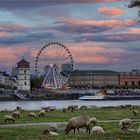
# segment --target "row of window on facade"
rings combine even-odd
[[[137,85],[140,86],[140,82],[139,80],[136,84],[136,81],[132,81],[130,82],[126,81],[124,82],[126,86],[129,85],[133,85],[133,86]]]

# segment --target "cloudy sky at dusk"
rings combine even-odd
[[[128,0],[8,0],[4,1],[0,1],[0,69],[10,71],[12,66],[16,65],[16,62],[20,60],[22,56],[31,62],[32,70],[34,64],[35,58],[39,49],[47,43],[51,41],[56,41],[60,42],[68,47],[73,55],[75,68],[78,69],[104,69],[120,71],[128,71],[132,69],[140,69],[140,22],[135,20],[137,16],[137,9],[131,9],[127,8]]]

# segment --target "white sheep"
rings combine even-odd
[[[90,117],[86,115],[81,115],[83,116],[74,117],[70,119],[65,129],[65,134],[67,134],[72,130],[74,130],[74,134],[75,133],[75,129],[77,129],[79,133],[79,128],[87,127],[86,128],[86,132],[89,132],[90,134],[90,124],[93,123],[95,124],[97,121],[97,119],[95,118],[90,118]]]
[[[124,131],[129,129],[127,128],[130,128],[132,124],[132,120],[128,118],[120,120],[119,125],[119,127]]]
[[[135,116],[139,115],[138,114],[138,111],[137,110],[133,110],[134,117]]]
[[[81,109],[85,109],[86,111],[87,107],[86,105],[83,105],[79,108]]]
[[[49,131],[51,130],[45,129],[47,130],[44,130],[43,134],[45,134],[49,136],[58,136],[59,134],[55,132]]]
[[[15,120],[13,117],[14,116],[9,115],[4,115],[5,124],[7,122],[13,122],[14,124]]]
[[[13,117],[15,117],[19,118],[20,116],[20,111],[18,110],[19,111],[14,111],[12,114]]]
[[[94,126],[92,129],[92,133],[95,133],[100,134],[105,133],[104,129],[100,126]]]
[[[52,112],[56,110],[56,107],[54,106],[49,106],[49,112]]]
[[[57,132],[57,127],[56,123],[51,123],[49,126],[49,130],[55,132]]]
[[[45,112],[45,110],[41,110],[38,115],[40,117],[44,117],[45,115],[46,110]]]
[[[33,118],[31,117],[36,118],[36,114],[33,112],[29,112],[28,115],[28,117]]]

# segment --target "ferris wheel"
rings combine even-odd
[[[68,80],[71,73],[72,73],[74,64],[73,59],[73,58],[70,51],[67,47],[62,44],[58,42],[51,42],[47,44],[40,49],[36,57],[35,64],[35,71],[36,75],[42,75],[42,87],[48,89],[56,89],[61,88],[65,86],[66,86]]]

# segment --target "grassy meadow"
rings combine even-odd
[[[56,137],[52,137],[50,136],[48,137],[43,135],[43,132],[47,126],[26,126],[22,127],[6,128],[0,128],[0,140],[139,140],[140,138],[140,133],[133,132],[129,132],[123,135],[118,126],[118,123],[110,122],[98,122],[97,125],[101,126],[104,128],[105,132],[104,134],[93,134],[79,133],[73,134],[73,131],[69,132],[71,133],[65,136],[64,131],[65,125],[62,125],[58,126],[58,132],[60,135]],[[20,123],[41,122],[66,122],[72,117],[84,114],[88,115],[92,117],[96,117],[99,120],[119,120],[124,118],[139,119],[140,119],[140,106],[135,109],[139,111],[139,114],[136,116],[134,116],[131,109],[129,108],[121,108],[117,107],[119,108],[101,108],[97,109],[79,110],[75,110],[74,112],[68,111],[65,113],[60,110],[58,110],[54,112],[46,112],[46,116],[35,119],[33,118],[31,119],[27,117],[28,111],[21,111],[21,115],[20,118],[17,118],[15,123]],[[3,117],[5,114],[9,115],[13,113],[11,112],[0,112],[0,125],[4,124],[6,125],[4,122]],[[140,124],[140,121],[134,121],[132,127],[133,129],[137,129]],[[39,112],[33,111],[37,113]]]

